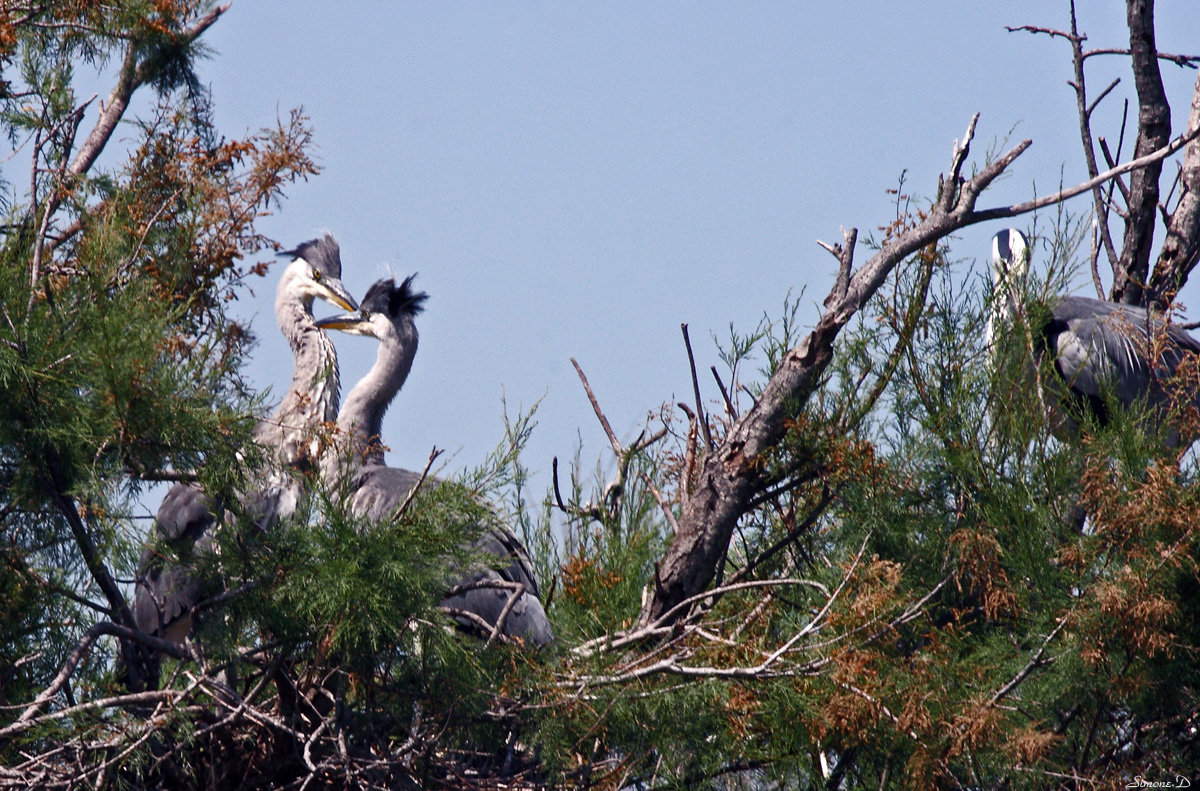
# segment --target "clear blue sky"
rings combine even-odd
[[[752,328],[764,312],[778,315],[786,292],[804,293],[809,324],[833,277],[834,262],[815,240],[840,241],[839,225],[873,231],[891,216],[889,189],[907,168],[911,192],[930,196],[973,112],[981,112],[975,158],[1008,133],[1035,143],[981,205],[1015,202],[1084,179],[1066,43],[1003,30],[1005,25],[1067,26],[1067,2],[955,2],[731,3],[665,2],[349,3],[237,0],[205,38],[215,55],[200,68],[215,97],[218,126],[231,136],[269,124],[301,105],[312,120],[322,174],[290,190],[284,208],[261,228],[289,246],[328,228],[341,242],[346,284],[358,295],[383,274],[420,272],[418,284],[430,294],[416,363],[383,428],[391,465],[420,469],[432,445],[458,452],[450,468],[477,464],[502,437],[501,396],[526,407],[545,395],[525,461],[538,472],[536,495],[548,484],[551,458],[570,459],[581,436],[585,466],[612,456],[568,359],[578,358],[619,436],[629,440],[659,403],[692,398],[679,324],[688,321],[702,373],[717,360],[710,334]],[[261,339],[250,379],[280,396],[290,377],[290,356],[272,321],[273,272],[241,307]],[[1158,0],[1159,47],[1168,52],[1200,50],[1200,16],[1193,0]],[[1092,46],[1126,46],[1123,1],[1082,2],[1079,21]],[[345,392],[374,359],[374,341],[338,335]],[[1177,133],[1182,130],[1196,73],[1164,65]],[[1093,95],[1121,75],[1120,96],[1133,92],[1126,57],[1094,60],[1089,76]],[[984,256],[998,224],[963,233],[958,256]],[[1108,99],[1096,130],[1116,139],[1120,99]],[[706,398],[719,398],[710,376],[703,376]]]

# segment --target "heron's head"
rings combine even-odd
[[[427,293],[415,291],[412,285],[415,274],[404,279],[398,286],[391,277],[378,281],[369,288],[358,309],[348,313],[319,320],[317,325],[326,329],[338,329],[351,334],[373,337],[381,340],[399,331],[402,326],[423,310],[423,304],[428,297]]]
[[[994,235],[992,258],[992,279],[997,291],[1004,287],[1012,288],[1021,282],[1028,272],[1030,260],[1030,249],[1023,233],[1016,229],[1008,228]]]
[[[278,298],[295,297],[310,305],[312,300],[318,298],[347,310],[357,310],[358,304],[342,284],[339,244],[327,233],[323,237],[306,242],[294,249],[280,254],[292,257],[292,261],[285,271],[278,288]]]

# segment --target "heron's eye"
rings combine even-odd
[[[313,270],[312,275],[313,281],[320,282],[322,278],[321,273],[317,270]]]

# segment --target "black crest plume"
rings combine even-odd
[[[424,292],[416,292],[411,284],[416,276],[415,274],[405,278],[398,287],[392,278],[379,280],[370,287],[361,302],[361,307],[366,311],[384,313],[394,318],[404,314],[415,315],[423,311],[423,304],[429,296]]]

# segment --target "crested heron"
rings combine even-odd
[[[1035,326],[1029,326],[1033,357],[1027,360],[1027,377],[1038,387],[1035,366],[1048,355],[1054,372],[1046,400],[1052,432],[1063,440],[1078,436],[1082,417],[1087,414],[1103,426],[1111,420],[1110,405],[1146,407],[1148,415],[1164,418],[1172,406],[1171,379],[1188,356],[1200,353],[1200,343],[1187,332],[1140,307],[1069,295],[1050,306],[1047,316]],[[994,289],[988,333],[989,350],[995,359],[997,335],[1014,326],[1022,305],[1022,285],[1030,265],[1030,248],[1025,236],[1017,229],[1006,229],[994,235],[992,270]],[[1169,447],[1177,446],[1181,438],[1178,425],[1171,425],[1166,440]],[[1190,399],[1200,404],[1200,393]]]
[[[331,448],[321,462],[326,482],[333,489],[344,487],[350,494],[351,513],[374,523],[386,521],[407,498],[421,477],[415,472],[386,466],[380,436],[383,415],[409,375],[419,339],[414,320],[428,295],[413,290],[411,276],[397,286],[390,278],[371,285],[358,311],[320,320],[318,326],[376,338],[380,342],[376,362],[368,374],[349,392],[337,420],[340,444]],[[540,647],[553,639],[553,633],[538,594],[538,587],[527,551],[510,531],[496,526],[483,535],[473,549],[494,561],[493,566],[474,568],[452,583],[453,593],[439,603],[465,628],[479,630],[484,624],[506,636],[517,636]]]
[[[291,384],[275,413],[255,426],[254,439],[271,455],[271,469],[261,487],[244,495],[246,509],[263,528],[275,519],[292,513],[302,492],[300,482],[290,471],[311,464],[316,457],[313,432],[321,421],[332,421],[337,415],[339,382],[336,352],[325,332],[318,327],[312,312],[313,301],[318,298],[350,311],[358,306],[341,282],[340,248],[333,237],[328,234],[281,254],[292,258],[276,288],[275,318],[293,353],[294,369]],[[132,613],[140,630],[181,644],[192,629],[192,608],[211,592],[187,564],[173,564],[153,548],[147,548],[140,559]],[[211,551],[220,507],[197,485],[176,484],[167,493],[157,513],[154,528],[160,541],[184,558]]]

